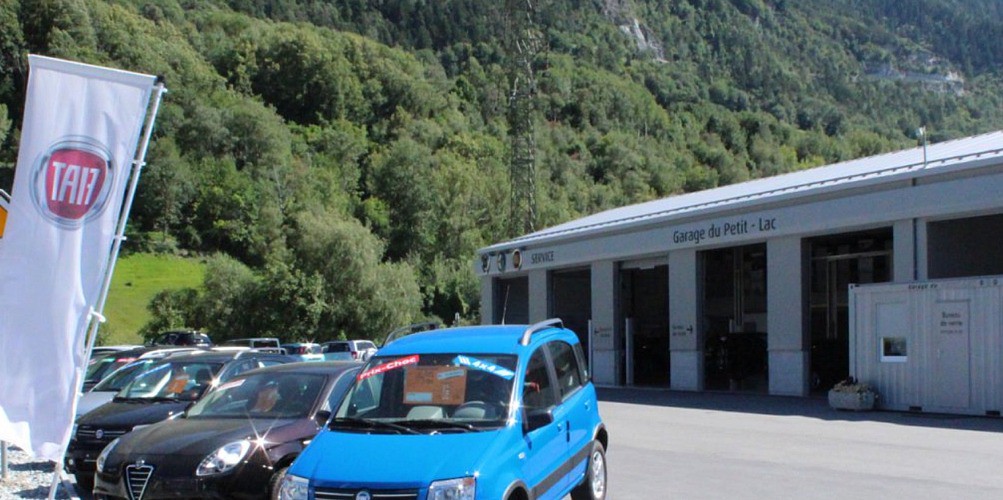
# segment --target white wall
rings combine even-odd
[[[669,278],[670,350],[670,379],[672,389],[698,391],[704,389],[704,367],[702,346],[704,334],[700,329],[698,310],[699,296],[697,253],[695,249],[684,249],[669,253]]]
[[[617,326],[618,317],[615,306],[617,304],[616,267],[614,261],[601,261],[592,263],[591,269],[593,342],[592,352],[593,356],[593,380],[600,385],[617,385],[623,382],[619,377],[622,352],[619,345],[616,341],[619,332]]]
[[[804,316],[803,280],[806,269],[801,238],[794,236],[767,240],[767,337],[769,380],[769,390],[770,394],[804,396],[809,392],[808,370],[809,358],[807,334]]]

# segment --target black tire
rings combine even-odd
[[[93,492],[95,479],[93,474],[83,473],[78,472],[74,474],[76,482],[76,487],[78,492],[85,492],[89,495]]]
[[[269,481],[269,500],[278,500],[279,494],[279,490],[282,480],[288,471],[288,467],[282,467],[273,474]]]
[[[607,467],[604,448],[601,442],[597,441],[593,441],[592,448],[589,454],[586,466],[586,475],[582,482],[572,490],[571,494],[572,500],[605,500],[607,493]]]

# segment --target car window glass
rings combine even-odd
[[[325,376],[317,374],[306,374],[291,372],[274,373],[264,374],[252,374],[243,379],[239,377],[223,384],[204,399],[190,408],[188,412],[189,418],[207,417],[270,418],[300,418],[307,417],[325,384]]]
[[[582,345],[579,343],[573,345],[576,358],[578,362],[580,377],[583,385],[587,384],[590,379],[588,364],[584,355]]]
[[[553,341],[548,344],[551,351],[558,387],[562,400],[582,386],[581,373],[579,367],[578,360],[572,348],[568,343],[561,341]]]
[[[137,375],[148,368],[148,367],[156,361],[151,359],[136,362],[122,367],[103,379],[92,390],[97,392],[112,391],[117,391],[121,389]]]
[[[259,360],[261,365],[265,367],[278,365],[279,364],[283,364],[281,360],[268,358],[270,359],[261,359]]]
[[[115,358],[114,353],[103,354],[101,358],[92,358],[89,362],[86,372],[86,377],[88,380],[96,378],[101,370],[105,369],[108,363],[113,363]]]
[[[508,354],[468,353],[437,353],[382,357],[375,359],[363,367],[349,393],[337,410],[337,418],[357,418],[396,421],[421,422],[425,430],[438,432],[446,428],[454,429],[470,426],[487,429],[504,425],[509,414],[509,407],[515,383],[516,356]],[[454,426],[461,420],[464,426]]]
[[[347,416],[354,416],[375,409],[379,404],[382,385],[383,377],[370,377],[359,381],[353,395],[350,403],[347,408]]]
[[[213,374],[219,366],[200,362],[188,362],[186,363],[165,363],[154,366],[149,370],[139,375],[121,390],[116,397],[131,398],[165,398],[183,400],[195,400],[204,392],[211,382]]]
[[[544,348],[540,347],[532,355],[528,363],[523,390],[523,404],[529,411],[540,410],[546,410],[556,405],[556,399],[548,369]]]
[[[349,344],[345,343],[337,343],[333,344],[328,344],[324,347],[326,352],[346,352],[350,350]]]
[[[354,376],[358,372],[353,370],[344,373],[338,378],[325,403],[321,409],[323,410],[330,411],[338,407],[348,388],[354,380]],[[370,403],[371,407],[374,403]]]
[[[117,355],[113,353],[96,361],[91,361],[87,369],[85,380],[95,382],[99,381],[116,370],[128,363],[135,360],[135,358],[121,358]]]
[[[246,360],[242,360],[231,364],[220,377],[221,380],[227,380],[241,373],[258,367],[257,361],[253,359]]]

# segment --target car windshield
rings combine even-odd
[[[88,365],[85,375],[85,381],[97,382],[101,380],[106,376],[121,367],[130,362],[135,361],[136,357],[127,357],[121,356],[117,353],[110,353],[97,358],[92,359]]]
[[[325,382],[325,375],[288,372],[269,372],[252,374],[222,384],[205,398],[188,409],[187,418],[302,418],[307,417],[324,388]]]
[[[202,361],[195,361],[183,362],[173,361],[155,365],[149,370],[139,375],[130,382],[116,395],[116,399],[160,399],[186,401],[197,400],[205,390],[211,386],[214,375],[220,368],[221,364]]]
[[[333,343],[331,344],[326,344],[325,349],[328,352],[350,352],[350,346],[346,343]]]
[[[391,432],[428,433],[480,430],[504,426],[508,418],[516,361],[514,355],[468,354],[428,354],[373,358],[358,375],[331,422],[332,428],[369,432],[379,429]]]
[[[154,359],[145,359],[123,366],[103,379],[91,390],[95,392],[100,392],[119,391],[138,374],[145,370],[159,360]]]

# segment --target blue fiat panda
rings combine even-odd
[[[363,368],[327,426],[298,457],[280,483],[280,500],[342,499],[489,500],[559,499],[569,494],[575,499],[603,499],[606,495],[608,434],[598,411],[596,391],[589,378],[578,337],[555,319],[528,326],[482,326],[442,329],[408,335],[384,346]]]

